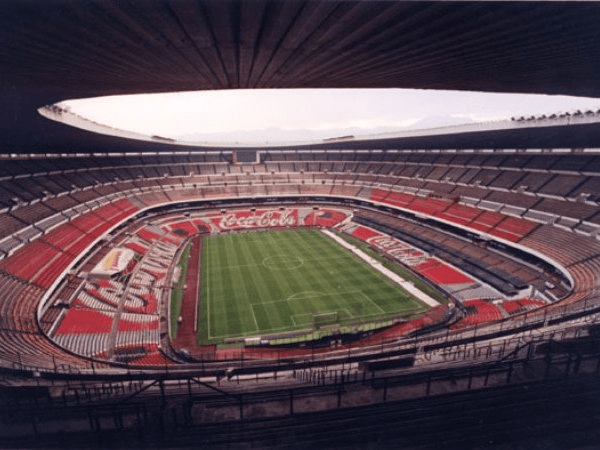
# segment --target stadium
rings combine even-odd
[[[360,139],[349,136],[296,145],[244,146],[189,146],[156,136],[141,140],[119,130],[96,134],[99,124],[69,125],[86,121],[57,106],[62,100],[108,95],[202,90],[300,88],[406,88],[600,97],[599,5],[593,3],[329,1],[166,1],[28,2],[9,0],[0,5],[0,292],[0,434],[3,448],[276,447],[516,448],[586,448],[598,443],[600,268],[600,110],[583,110]]]

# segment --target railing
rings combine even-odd
[[[460,332],[451,332],[452,339],[458,339],[457,336],[464,335],[466,339],[472,339],[479,332],[486,338],[507,336],[512,333],[539,327],[545,324],[561,323],[566,320],[563,316],[583,316],[598,310],[600,306],[595,306],[599,299],[593,297],[597,293],[593,293],[589,298],[571,305],[551,305],[542,309],[542,311],[535,311],[503,320],[496,324],[470,328]],[[0,354],[0,367],[9,366],[5,368],[19,370],[23,367],[27,370],[39,372],[54,372],[52,364],[40,364],[44,357],[36,358],[32,357],[33,364],[24,363],[20,361],[15,364],[15,355],[6,355],[6,362]],[[421,336],[416,332],[414,338],[414,345],[418,342],[426,342],[430,340],[439,340],[441,336],[439,332],[425,337]],[[406,340],[381,341],[382,352],[391,347],[402,345],[412,340]],[[330,357],[316,355],[316,357],[311,356],[310,361],[316,361],[339,360],[338,352],[332,351]],[[362,355],[362,349],[352,349],[347,352],[352,355]],[[79,372],[81,367],[69,365],[68,371]],[[446,331],[445,338],[447,342],[450,338],[450,332]],[[232,361],[229,366],[235,366],[241,363]],[[267,367],[271,367],[274,363],[263,363]],[[472,336],[468,337],[469,331],[475,330]],[[372,351],[373,347],[368,347],[367,351]],[[476,340],[482,340],[481,334]],[[52,292],[48,290],[48,295]],[[130,369],[125,367],[126,371]]]
[[[241,423],[247,429],[248,423],[281,431],[282,421],[290,417],[295,423],[303,417],[318,417],[306,413],[332,413],[347,423],[348,415],[360,414],[365,421],[370,411],[405,410],[408,415],[416,403],[401,403],[419,400],[418,405],[443,408],[446,402],[489,408],[510,404],[510,399],[520,401],[527,392],[534,391],[548,402],[568,387],[567,395],[586,395],[597,383],[600,370],[600,353],[538,356],[465,367],[447,367],[419,372],[382,373],[359,370],[355,367],[310,369],[297,370],[283,386],[273,388],[272,382],[265,388],[248,391],[236,376],[215,384],[193,376],[174,381],[161,380],[104,382],[91,385],[71,381],[59,395],[37,387],[22,391],[4,402],[8,407],[0,411],[0,422],[18,425],[0,430],[0,436],[5,443],[55,436],[57,422],[63,430],[71,422],[75,425],[74,440],[88,433],[96,438],[103,433],[121,433],[128,430],[143,439],[159,436],[189,435],[194,430],[206,430],[210,433],[225,420],[228,433],[235,432],[234,424]],[[61,432],[60,439],[67,439],[68,432]],[[471,392],[482,399],[477,403]],[[245,380],[255,382],[253,375]]]
[[[241,359],[237,361],[217,361],[207,358],[197,363],[159,366],[139,366],[123,364],[116,364],[109,366],[104,363],[84,360],[81,366],[60,361],[41,355],[0,354],[0,371],[8,375],[13,374],[26,378],[47,380],[56,379],[151,379],[155,378],[174,379],[188,376],[192,373],[205,376],[224,377],[227,373],[275,373],[287,370],[296,370],[394,358],[407,353],[426,355],[435,352],[456,353],[451,362],[473,364],[473,352],[466,353],[467,348],[477,349],[480,361],[501,360],[523,342],[540,342],[544,340],[575,338],[589,335],[590,326],[600,323],[600,297],[591,297],[581,302],[569,305],[553,305],[484,326],[476,326],[458,331],[443,330],[421,335],[417,330],[412,336],[387,340],[367,346],[332,348],[325,353],[320,353],[317,348],[307,346],[311,353],[290,357],[284,350],[274,350],[275,359],[269,360]],[[428,366],[437,364],[424,360],[421,370],[427,370]]]

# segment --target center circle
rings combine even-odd
[[[273,270],[292,270],[300,267],[303,265],[303,261],[300,257],[292,256],[279,255],[277,256],[272,256],[268,257],[263,260],[263,265],[267,268]]]

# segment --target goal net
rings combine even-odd
[[[323,326],[334,324],[338,322],[338,312],[328,312],[330,313],[313,314],[313,321],[316,328],[318,329]]]

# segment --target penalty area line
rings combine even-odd
[[[260,330],[257,321],[254,309],[254,304],[250,304],[251,306],[252,315],[253,317],[256,329],[256,332],[259,332]]]
[[[360,291],[365,298],[372,304],[382,312],[380,313],[385,313],[385,311],[371,299],[370,298],[367,294],[362,291]]]

